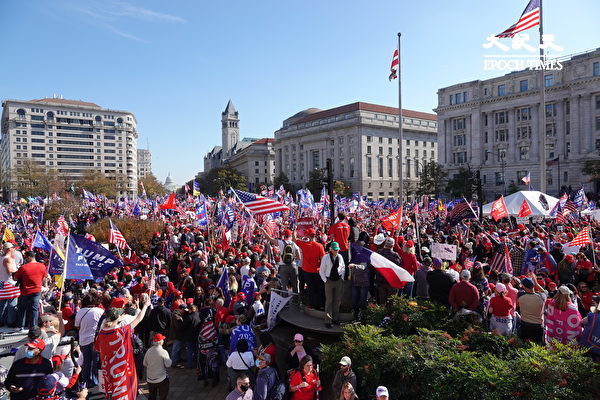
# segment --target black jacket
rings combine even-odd
[[[164,332],[168,332],[170,326],[171,318],[171,312],[164,306],[158,306],[150,312],[150,316],[149,327],[152,331],[164,333]]]
[[[449,293],[451,288],[453,284],[451,277],[441,270],[433,270],[428,272],[427,277],[427,281],[429,285],[429,295],[430,299],[449,306]]]

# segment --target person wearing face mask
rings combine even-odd
[[[26,344],[27,350],[24,358],[14,361],[5,380],[4,385],[11,393],[11,400],[27,400],[33,398],[37,395],[37,387],[46,375],[52,374],[53,370],[52,364],[50,360],[41,356],[41,352],[46,346],[45,342],[39,338]]]
[[[278,400],[282,399],[285,393],[285,385],[282,384],[275,369],[271,365],[271,357],[268,353],[263,353],[255,360],[255,366],[259,369],[254,388],[253,400]]]
[[[253,400],[253,392],[250,388],[250,380],[248,376],[243,374],[238,376],[236,382],[236,387],[228,395],[225,400]]]
[[[346,382],[350,382],[353,388],[357,387],[357,379],[355,374],[351,368],[351,359],[347,356],[343,356],[339,362],[340,368],[336,373],[333,381],[332,388],[332,392],[336,399],[341,393],[342,388]]]

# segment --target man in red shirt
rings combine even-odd
[[[299,240],[295,238],[295,231],[294,234],[295,242],[301,251],[301,272],[308,287],[308,297],[310,307],[314,309],[322,309],[324,306],[324,285],[319,273],[321,258],[326,254],[322,244],[315,241],[316,233],[313,228],[309,228],[304,232],[308,240]]]
[[[473,284],[469,282],[471,275],[468,270],[462,270],[460,276],[460,282],[454,285],[451,289],[449,295],[449,303],[456,311],[464,308],[474,311],[478,309],[480,302],[478,289]]]
[[[17,329],[22,330],[27,322],[28,329],[38,325],[39,305],[40,300],[42,283],[43,279],[46,274],[46,269],[45,265],[36,261],[34,253],[30,251],[25,253],[25,264],[20,267],[14,274],[14,279],[20,282],[20,288],[21,294],[18,300],[17,313]]]
[[[346,266],[349,264],[349,237],[351,229],[346,220],[346,216],[343,212],[339,212],[337,218],[338,216],[338,222],[332,225],[329,230],[328,235],[333,236],[332,241],[338,242],[340,249],[339,253],[342,257]],[[348,277],[344,277],[345,280]]]

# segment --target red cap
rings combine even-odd
[[[291,230],[287,229],[286,228],[283,232],[283,237],[288,237],[292,235],[292,234]]]
[[[549,290],[555,290],[557,288],[557,284],[554,282],[549,282],[547,286]]]
[[[126,304],[126,300],[123,298],[115,298],[111,300],[110,308],[124,308]]]
[[[312,228],[309,228],[305,230],[305,235],[309,237],[314,236],[316,235],[316,231]]]
[[[54,355],[53,357],[52,355],[51,361],[53,365],[58,365],[63,363],[66,357],[65,355]]]
[[[192,298],[187,298],[186,300],[186,304],[188,305],[192,305],[194,303],[194,299]]]
[[[410,240],[409,239],[406,243],[406,246],[410,248],[410,247],[414,247],[414,241]]]
[[[163,340],[167,338],[163,335],[159,333],[156,333],[153,338],[153,342],[156,342]]]
[[[166,274],[166,272],[167,274],[166,269],[162,268],[164,269],[160,269],[159,273],[162,274]]]
[[[32,348],[37,348],[43,351],[46,346],[46,343],[40,338],[38,338],[26,344],[27,347]]]

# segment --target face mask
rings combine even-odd
[[[260,368],[260,366],[261,360],[256,360],[255,362],[255,366]]]
[[[26,352],[26,356],[29,360],[30,359],[35,357],[35,354],[33,350],[27,350]]]
[[[247,390],[248,392],[249,386],[249,385],[240,385],[240,390],[245,393]]]

